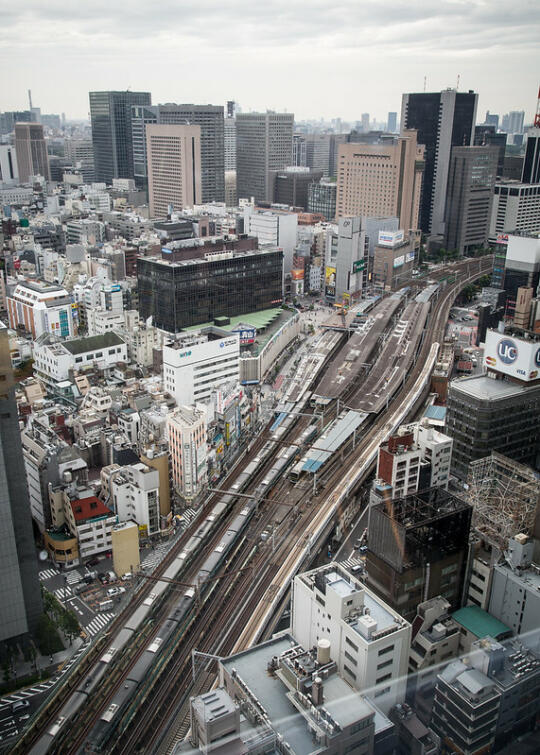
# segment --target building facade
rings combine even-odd
[[[402,100],[401,129],[417,129],[417,143],[425,146],[425,164],[419,226],[425,234],[444,235],[444,222],[448,177],[452,147],[473,145],[478,95],[471,91],[467,93],[449,89],[439,93],[418,93],[404,94]]]
[[[199,126],[187,126],[156,124],[147,124],[146,129],[149,208],[151,217],[165,217],[173,211],[191,207],[201,201],[201,130]]]
[[[239,199],[244,198],[271,202],[273,197],[273,171],[278,171],[292,164],[292,151],[294,114],[268,112],[266,113],[240,113],[236,114],[237,184],[237,195]]]
[[[117,91],[89,92],[94,164],[95,180],[111,185],[113,178],[134,178],[132,130],[131,120],[132,116],[132,106],[151,106],[151,94],[147,92]]]
[[[223,251],[214,253],[202,247],[196,252],[201,255],[195,258],[193,250],[189,250],[184,261],[164,248],[162,258],[142,257],[138,258],[137,273],[140,317],[144,320],[152,316],[154,326],[171,333],[178,333],[181,329],[194,325],[207,324],[222,316],[231,317],[281,305],[283,298],[283,252],[279,250],[255,250],[243,252]]]
[[[476,249],[485,247],[488,240],[491,218],[493,191],[495,185],[498,153],[495,146],[479,146],[475,147],[452,147],[449,172],[445,216],[445,245],[447,249],[455,250],[461,255],[471,254]]]
[[[518,232],[527,233],[535,233],[540,231],[540,182],[533,184],[528,184],[517,181],[506,181],[495,184],[490,226],[490,236],[495,242],[500,235]]]
[[[71,296],[68,291],[60,286],[39,281],[26,281],[17,284],[11,296],[7,296],[7,306],[10,327],[14,329],[21,328],[32,335],[34,340],[43,334],[55,335],[61,338],[69,337],[75,335],[75,328]]]
[[[180,496],[188,501],[195,499],[203,490],[207,482],[207,432],[206,413],[202,408],[182,406],[167,417],[167,428],[173,485]]]
[[[336,208],[336,218],[347,216],[398,216],[400,227],[407,231],[418,228],[421,191],[424,166],[424,147],[418,142],[415,130],[405,130],[402,136],[383,141],[379,144],[350,143],[340,145],[338,164]]]
[[[210,400],[213,391],[219,386],[232,381],[239,382],[239,363],[240,341],[238,333],[224,334],[210,334],[195,336],[185,336],[174,342],[165,343],[163,347],[163,386],[175,399],[178,405],[187,405]]]
[[[44,136],[43,127],[41,124],[33,123],[15,123],[15,149],[17,156],[17,163],[20,183],[27,183],[31,176],[41,175],[48,181],[51,179],[47,147]]]
[[[307,208],[308,212],[322,215],[328,221],[333,221],[335,217],[336,211],[337,184],[335,182],[322,181],[309,183],[308,192],[308,203]]]

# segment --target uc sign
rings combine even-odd
[[[518,356],[518,350],[514,340],[504,338],[500,340],[497,346],[497,355],[502,362],[507,365],[513,364],[516,360]],[[538,358],[540,351],[540,349],[536,356]]]

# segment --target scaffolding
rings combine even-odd
[[[489,456],[470,463],[469,467],[468,486],[468,497],[473,507],[473,526],[491,545],[505,551],[509,539],[519,533],[534,534],[538,504],[540,500],[540,479],[531,469],[495,451]]]

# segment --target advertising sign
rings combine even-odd
[[[488,330],[486,336],[484,361],[487,368],[516,378],[523,381],[532,381],[540,378],[540,343],[505,335],[493,330]]]
[[[363,257],[363,259],[353,262],[353,268],[352,273],[357,273],[365,269],[365,260]]]
[[[405,260],[405,256],[401,254],[401,256],[395,258],[393,263],[393,267],[396,268],[400,267],[404,264]]]
[[[415,257],[415,255],[414,251],[406,254],[406,262],[409,262],[414,261]]]
[[[256,328],[249,326],[242,326],[237,327],[232,331],[238,333],[240,338],[240,344],[245,345],[254,344],[257,333]]]
[[[336,283],[336,267],[326,267],[325,272],[325,292],[326,296],[335,297]]]
[[[399,230],[397,231],[379,231],[378,242],[379,245],[388,246],[393,246],[404,241],[404,230]]]

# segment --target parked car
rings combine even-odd
[[[96,566],[99,562],[99,558],[95,557],[91,559],[86,563],[86,567],[91,567]]]

